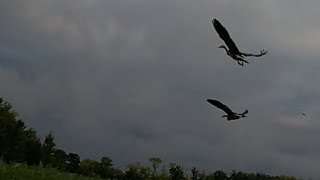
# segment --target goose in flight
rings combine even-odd
[[[232,58],[232,59],[236,60],[239,65],[243,66],[245,62],[246,63],[250,63],[244,59],[246,58],[244,57],[248,57],[250,56],[255,57],[259,57],[264,55],[268,53],[267,51],[263,49],[263,50],[260,51],[260,54],[256,54],[244,53],[240,52],[239,50],[232,39],[231,38],[228,32],[224,26],[216,19],[214,18],[212,21],[212,23],[220,38],[225,42],[226,46],[224,45],[219,46],[219,48],[223,48],[226,50],[226,54]],[[229,49],[226,48],[228,47]]]
[[[218,101],[217,100],[207,99],[207,103],[208,102],[218,108],[222,110],[226,113],[227,113],[227,115],[223,115],[222,117],[226,117],[228,121],[233,120],[237,120],[237,119],[246,117],[246,115],[248,112],[248,110],[246,110],[242,113],[236,113],[234,112],[229,108],[225,105]]]

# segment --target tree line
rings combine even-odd
[[[156,157],[149,158],[151,166],[143,166],[138,162],[128,164],[124,170],[122,170],[113,166],[113,161],[107,156],[103,157],[98,161],[90,159],[81,159],[79,155],[75,153],[66,153],[64,150],[56,148],[53,135],[50,131],[42,143],[35,130],[31,128],[27,128],[22,120],[18,119],[18,115],[13,109],[10,103],[4,101],[3,98],[0,98],[0,159],[7,164],[18,163],[22,163],[31,166],[41,166],[49,168],[54,168],[62,172],[75,173],[91,177],[99,177],[103,179],[134,180],[143,180],[147,179],[158,180],[224,180],[228,179],[233,180],[240,180],[245,179],[252,180],[256,179],[267,180],[292,180],[297,178],[289,176],[272,176],[260,173],[247,173],[240,171],[233,171],[228,173],[221,170],[217,170],[212,173],[207,173],[194,167],[189,171],[187,171],[181,166],[171,162],[167,168],[160,158]]]

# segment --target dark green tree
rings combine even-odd
[[[100,162],[103,167],[112,167],[113,165],[113,164],[112,160],[108,157],[102,157],[101,160],[101,162]]]
[[[125,179],[128,180],[139,180],[150,179],[151,177],[151,173],[149,168],[144,168],[146,167],[141,166],[139,162],[138,162],[134,164],[129,164],[127,165],[127,169],[125,173]]]
[[[70,153],[67,156],[67,171],[71,173],[77,173],[79,169],[80,161],[80,156],[78,154]]]
[[[194,167],[191,169],[191,171],[192,175],[191,180],[198,180],[200,174],[198,169]]]
[[[18,115],[12,108],[12,107],[8,102],[4,102],[2,98],[0,98],[0,157],[7,163],[14,162],[25,163],[30,166],[31,165],[37,165],[40,163],[42,150],[40,141],[36,134],[36,130],[30,129],[26,130],[26,127],[23,121],[17,119]]]
[[[26,158],[24,153],[26,136],[25,131],[26,126],[25,125],[22,121],[17,119],[18,115],[12,108],[11,104],[7,102],[5,102],[1,97],[0,99],[0,156],[4,161],[8,163],[13,162],[24,162]]]
[[[156,157],[152,157],[150,158],[149,159],[150,163],[152,164],[153,172],[156,173],[157,169],[159,166],[160,164],[161,166],[162,160],[160,158]]]
[[[43,162],[43,166],[45,167],[49,164],[52,164],[55,148],[56,144],[54,142],[54,138],[52,134],[52,132],[50,132],[45,138],[45,139],[42,146],[43,152],[43,159],[42,157]]]
[[[184,173],[182,167],[180,165],[172,164],[171,163],[171,168],[169,170],[170,175],[172,180],[182,180],[186,179],[184,175]]]
[[[67,156],[65,152],[66,151],[64,151],[60,149],[56,149],[54,152],[54,154],[52,160],[52,165],[53,167],[58,169],[58,170],[62,171],[66,170],[67,166],[66,160],[67,162]]]
[[[227,176],[225,172],[221,170],[216,170],[218,171],[215,171],[213,175],[214,175],[214,179],[217,180],[226,180],[227,178]]]
[[[94,169],[95,171],[95,167],[99,164],[97,161],[89,159],[85,159],[81,161],[79,167],[79,172],[80,174],[93,177],[95,174]]]
[[[241,171],[236,172],[238,171],[235,170],[232,170],[230,177],[230,179],[235,180],[249,179],[248,178],[248,174]]]
[[[165,164],[162,164],[161,168],[159,169],[157,174],[154,174],[153,172],[153,179],[156,180],[165,180],[170,179],[170,175],[167,169]]]
[[[140,166],[139,168],[139,172],[143,178],[144,179],[151,179],[152,175],[151,169],[148,167]]]
[[[205,176],[205,180],[215,180],[214,175],[213,173],[210,173]]]
[[[108,179],[113,179],[115,174],[114,171],[112,160],[108,157],[102,157],[100,162],[95,168],[95,172],[100,175],[101,178]]]
[[[143,177],[141,176],[137,167],[133,165],[129,164],[128,166],[127,164],[127,170],[125,171],[125,175],[124,179],[127,180],[143,180]]]
[[[256,179],[263,180],[264,180],[268,178],[266,174],[262,173],[256,173]]]
[[[206,179],[206,175],[204,171],[203,171],[200,173],[199,173],[198,177],[199,175],[198,179],[201,180],[205,180]]]
[[[25,131],[25,127],[23,122],[19,120],[19,121],[12,123],[8,124],[7,129],[4,131],[7,131],[6,138],[5,136],[6,139],[3,146],[5,146],[5,151],[4,151],[2,156],[3,160],[7,163],[14,162],[24,163],[26,160],[26,141],[27,139]]]
[[[123,173],[124,172],[119,169],[114,169],[113,172],[113,179],[115,179],[120,180],[125,179],[125,174]]]
[[[41,160],[42,146],[40,140],[36,135],[36,131],[32,129],[28,129],[30,130],[25,131],[26,136],[25,145],[25,154],[26,160],[25,160],[28,166],[39,165],[39,164]]]

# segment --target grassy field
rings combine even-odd
[[[54,169],[48,168],[43,168],[40,166],[32,167],[28,167],[24,165],[21,164],[17,165],[7,165],[1,162],[0,163],[0,180],[101,180],[98,178],[93,178],[81,176],[75,174],[65,173],[60,172]]]

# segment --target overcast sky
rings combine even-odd
[[[276,175],[281,174],[305,177],[319,177],[320,157],[320,125],[319,118],[320,86],[319,82],[320,72],[319,50],[320,46],[320,1],[274,0],[164,0],[160,1],[136,0],[5,0],[0,7],[0,95],[12,105],[29,127],[34,127],[42,138],[51,130],[59,147],[69,152],[79,153],[82,158],[98,159],[102,156],[110,156],[118,167],[123,167],[126,163],[138,161],[146,162],[150,156],[158,156],[167,163],[174,162],[190,169],[192,165],[210,172],[219,169],[230,171],[234,169],[249,172],[262,172]],[[223,49],[217,48],[223,43],[214,30],[211,23],[213,17],[217,18],[229,31],[231,36],[242,51],[256,53],[263,49],[269,50],[269,54],[260,58],[249,58],[250,63],[242,67],[226,55]],[[209,98],[220,100],[239,113],[249,109],[248,118],[229,122],[221,117],[224,113],[205,102]]]

